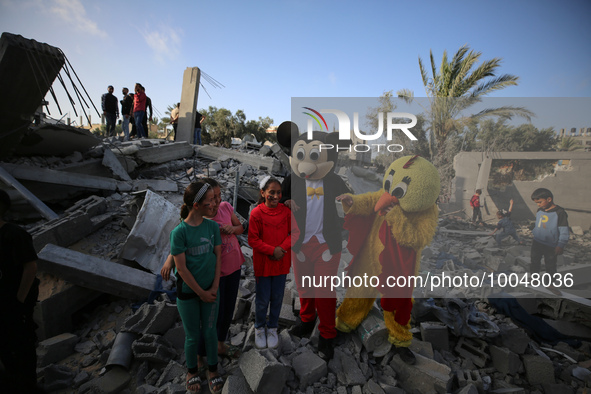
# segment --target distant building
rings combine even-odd
[[[565,137],[572,137],[578,142],[587,150],[591,150],[591,127],[582,127],[578,129],[574,127],[570,129],[561,128],[559,135],[560,140]]]

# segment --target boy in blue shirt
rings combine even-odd
[[[499,221],[494,231],[489,235],[494,236],[499,247],[503,239],[508,236],[512,236],[514,240],[521,244],[522,242],[517,235],[516,230],[510,218],[512,212],[513,204],[513,199],[511,199],[509,209],[508,211],[502,210],[497,211],[497,217]],[[499,234],[496,232],[500,230]]]
[[[552,191],[544,188],[539,188],[533,192],[531,198],[538,206],[533,234],[534,238],[531,250],[531,262],[530,273],[539,273],[541,266],[541,259],[544,258],[546,272],[550,274],[556,273],[557,256],[562,254],[569,238],[569,227],[567,214],[564,209],[554,203]]]

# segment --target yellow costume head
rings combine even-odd
[[[376,205],[375,211],[385,214],[387,208],[391,208],[398,204],[403,212],[420,212],[432,207],[435,203],[440,191],[440,183],[439,174],[436,168],[427,160],[418,156],[405,156],[395,161],[388,167],[383,180],[383,188],[385,192]]]

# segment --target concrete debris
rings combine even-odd
[[[258,182],[266,175],[286,176],[290,161],[278,145],[258,147],[251,141],[242,142],[240,150],[149,140],[125,142],[114,139],[85,152],[73,152],[63,156],[14,157],[0,165],[44,203],[50,203],[59,217],[28,226],[39,254],[39,267],[43,271],[39,310],[41,339],[38,348],[39,383],[47,390],[68,393],[184,393],[186,368],[184,350],[185,333],[178,312],[168,295],[153,293],[157,275],[169,251],[169,233],[178,222],[183,189],[192,181],[211,175],[222,185],[222,200],[232,202],[236,191],[238,218],[245,223],[251,206],[258,198]],[[412,325],[414,337],[410,349],[418,359],[415,365],[406,365],[392,348],[378,306],[353,334],[339,334],[334,343],[335,357],[327,362],[317,354],[318,327],[309,338],[292,337],[287,329],[296,322],[300,306],[292,274],[288,276],[280,319],[278,349],[254,350],[253,308],[256,295],[252,258],[246,235],[238,237],[247,260],[242,268],[240,287],[227,342],[243,350],[240,359],[219,358],[219,370],[225,380],[223,393],[261,393],[265,392],[304,393],[527,393],[582,392],[591,381],[591,327],[591,306],[586,287],[591,281],[588,252],[591,241],[589,233],[575,226],[568,246],[558,263],[559,273],[573,273],[575,285],[558,298],[543,287],[504,287],[531,314],[541,315],[559,332],[576,335],[584,341],[577,350],[562,341],[553,345],[542,342],[488,304],[487,296],[500,291],[497,281],[529,271],[530,249],[507,238],[500,247],[489,234],[493,227],[474,226],[449,214],[440,220],[439,229],[432,243],[422,251],[420,275],[485,278],[478,286],[463,283],[415,288]],[[357,193],[379,189],[382,179],[367,169],[339,169],[339,173]],[[38,220],[42,217],[13,189],[9,189],[19,208],[17,217]],[[530,246],[532,233],[527,226],[517,226],[520,237]],[[341,271],[352,258],[346,249],[342,253]],[[133,313],[130,299],[152,301],[136,306]],[[161,291],[170,290],[173,282],[163,283]],[[340,303],[345,289],[337,288]],[[104,293],[123,299],[105,298]]]

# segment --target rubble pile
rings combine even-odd
[[[280,179],[286,172],[285,154],[276,146],[253,149],[231,150],[210,146],[192,147],[187,144],[145,140],[129,143],[111,141],[83,154],[76,152],[64,158],[51,157],[16,158],[0,165],[8,171],[31,167],[43,171],[59,187],[49,190],[37,180],[28,180],[30,189],[44,189],[49,201],[60,201],[64,208],[59,218],[28,226],[47,271],[42,277],[59,276],[91,292],[88,301],[98,299],[99,303],[76,305],[78,318],[65,332],[53,333],[48,329],[38,348],[38,373],[42,386],[51,393],[185,393],[184,332],[171,292],[172,283],[161,283],[154,268],[169,252],[154,243],[140,247],[154,249],[158,261],[147,263],[122,257],[133,242],[133,235],[149,201],[168,207],[158,216],[177,218],[184,188],[198,177],[213,176],[222,186],[222,199],[232,202],[235,194],[247,206],[257,201],[259,179],[271,172]],[[373,311],[371,326],[362,324],[356,332],[337,336],[334,359],[326,361],[317,354],[318,328],[308,339],[291,336],[288,330],[296,321],[300,306],[293,276],[288,276],[280,320],[280,346],[276,349],[254,349],[254,313],[255,279],[246,234],[239,237],[247,261],[242,268],[242,278],[228,341],[243,350],[240,359],[220,358],[220,372],[225,380],[224,393],[432,393],[584,393],[591,384],[591,304],[570,294],[585,290],[585,268],[591,237],[585,232],[573,235],[559,266],[559,272],[575,272],[577,285],[557,298],[544,289],[528,289],[528,296],[514,294],[525,289],[498,289],[491,284],[416,289],[412,324],[415,338],[411,346],[418,363],[407,366],[386,341],[387,333]],[[453,217],[442,218],[435,239],[422,253],[420,276],[445,274],[482,277],[492,273],[525,273],[529,265],[529,248],[506,238],[500,248],[489,234],[493,227],[477,227]],[[544,341],[497,309],[495,294],[502,290],[513,294],[529,315],[546,316],[545,322],[564,334],[576,334],[583,341]],[[102,180],[93,187],[82,187],[78,177],[64,188],[62,174],[71,173]],[[81,261],[97,271],[110,266],[109,279],[99,271],[94,285]],[[531,232],[524,225],[518,230],[526,245],[531,245]],[[340,270],[345,268],[352,257],[344,250]],[[355,171],[343,171],[354,185]],[[239,216],[244,223],[249,214],[246,210]],[[26,180],[28,175],[19,173],[17,178]],[[134,305],[131,300],[149,301]],[[337,291],[342,300],[343,288]]]

